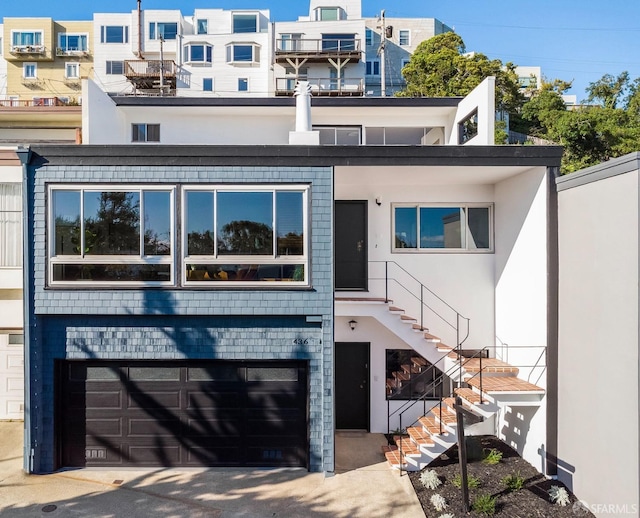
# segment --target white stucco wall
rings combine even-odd
[[[520,377],[546,389],[546,357],[543,353],[547,343],[547,175],[546,168],[540,167],[531,169],[528,174],[515,176],[497,183],[495,187],[495,226],[496,242],[495,265],[495,331],[496,357],[502,358],[520,369]],[[543,399],[539,407],[518,407],[503,411],[498,424],[498,434],[539,470],[543,469],[543,452],[546,442],[546,400]]]
[[[597,516],[613,516],[601,506],[610,505],[618,506],[615,516],[639,516],[639,451],[638,348],[639,188],[638,169],[564,190],[559,192],[559,323],[558,436],[559,478],[573,490],[577,497],[586,501]]]

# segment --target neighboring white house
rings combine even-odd
[[[0,149],[0,419],[21,419],[23,415],[24,380],[23,365],[23,318],[22,231],[22,167],[15,148],[5,147]]]
[[[640,228],[640,153],[635,152],[558,178],[559,260],[558,430],[558,477],[598,516],[637,516],[640,511],[640,438],[638,417],[640,413],[640,357],[639,338],[640,310],[639,306]]]

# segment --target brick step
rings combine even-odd
[[[416,322],[416,319],[410,316],[405,315],[401,315],[400,318],[404,323]]]
[[[399,449],[395,446],[383,446],[382,450],[388,463],[393,467],[398,469],[406,467],[406,463],[403,455],[401,455]]]
[[[429,447],[435,445],[430,435],[426,432],[422,426],[408,427],[407,431],[410,437],[417,445]]]
[[[440,342],[440,338],[427,332],[425,332],[423,336],[424,338],[424,339],[435,342]]]
[[[499,392],[510,393],[527,392],[544,393],[544,389],[514,376],[491,377],[482,377],[482,391],[488,393],[501,393]],[[480,377],[474,377],[465,382],[478,390],[480,390]]]
[[[456,414],[451,412],[444,404],[441,413],[440,410],[439,405],[431,409],[430,413],[434,415],[436,419],[441,421],[445,425],[456,424],[457,420]]]
[[[481,400],[480,395],[476,392],[470,388],[466,388],[456,388],[454,391],[456,395],[460,396],[464,400],[462,401],[472,405],[476,404],[480,404]]]
[[[406,437],[402,437],[395,440],[397,446],[401,451],[404,456],[422,456],[416,443],[413,442],[410,438]]]
[[[426,430],[432,435],[440,435],[440,425],[434,416],[429,415],[427,416],[421,417],[418,421],[422,427]],[[447,432],[443,424],[442,429],[443,434]]]
[[[419,367],[418,367],[414,365],[404,364],[402,365],[401,366],[402,370],[407,374],[418,374],[421,372]]]
[[[389,309],[390,312],[395,313],[404,313],[404,310],[401,308],[393,306],[390,306]]]
[[[421,369],[427,366],[428,363],[424,358],[420,357],[412,357],[411,360],[413,364],[417,367]]]
[[[465,371],[472,374],[479,373],[480,371],[480,366],[482,363],[482,370],[483,374],[488,373],[507,373],[516,376],[520,370],[518,368],[510,365],[500,360],[493,358],[482,358],[482,362],[479,358],[472,358],[470,359],[462,360],[463,365],[462,366]]]

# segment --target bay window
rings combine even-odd
[[[395,204],[393,212],[394,219],[393,226],[394,230],[393,251],[398,252],[423,251],[432,252],[442,251],[465,252],[489,252],[493,250],[492,229],[492,206],[488,204],[432,204],[426,205],[404,204]]]
[[[198,64],[208,64],[212,63],[212,46],[208,44],[196,43],[186,44],[183,50],[183,58],[185,63]]]
[[[0,183],[0,267],[20,267],[22,263],[22,195],[21,197],[22,187],[20,183]]]

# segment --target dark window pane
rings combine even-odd
[[[105,43],[125,43],[124,36],[124,27],[120,26],[105,26]]]
[[[386,393],[387,399],[407,400],[416,399],[436,399],[443,395],[443,377],[440,371],[436,369],[425,359],[414,350],[395,349],[386,351]]]
[[[147,136],[146,140],[149,142],[160,142],[160,124],[147,124],[146,126]]]
[[[80,191],[72,191],[56,190],[52,192],[52,197],[55,232],[55,255],[81,255],[80,224]]]
[[[165,381],[167,380],[180,381],[180,367],[129,367],[129,379],[133,381],[146,381],[150,380]]]
[[[256,15],[252,14],[237,14],[233,16],[233,33],[252,33],[257,32],[257,19]]]
[[[218,196],[217,214],[218,218],[218,255],[273,255],[273,192],[220,192]]]
[[[443,208],[443,207],[420,208],[420,248],[459,248],[463,247],[462,238],[463,210],[458,207]]]
[[[474,207],[472,208],[468,208],[469,242],[467,248],[470,249],[490,249],[489,220],[489,207]]]
[[[187,251],[187,255],[214,255],[214,197],[213,192],[199,191],[187,191],[185,196],[186,202]]]
[[[294,367],[247,367],[247,381],[298,381],[298,369]]]
[[[170,192],[164,191],[147,191],[143,193],[144,207],[144,255],[169,255],[171,252],[171,215]]]
[[[233,50],[233,61],[240,62],[251,62],[253,55],[253,47],[250,45],[234,45]]]
[[[84,192],[85,255],[140,255],[140,229],[139,192]]]
[[[276,197],[276,222],[278,255],[303,255],[303,192],[277,192]]]
[[[207,28],[208,26],[208,21],[205,19],[198,19],[197,22],[197,34],[207,34],[208,30]]]
[[[414,207],[400,207],[395,209],[395,248],[417,248],[417,209]]]
[[[191,61],[195,61],[202,62],[204,61],[204,46],[202,45],[193,45],[190,47],[191,55]]]
[[[231,281],[246,282],[270,282],[305,281],[305,272],[304,265],[300,264],[186,264],[186,280],[192,282],[227,282]]]
[[[167,282],[171,280],[171,265],[167,264],[160,264],[156,265],[148,264],[88,264],[54,264],[53,271],[53,281],[65,282],[72,281],[116,282],[125,282],[129,281],[144,282]]]
[[[322,34],[322,50],[327,51],[350,51],[355,50],[355,34]]]
[[[164,40],[175,40],[177,35],[177,23],[157,23],[158,31],[158,38],[162,36]]]

